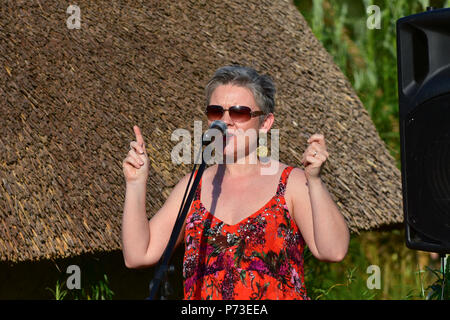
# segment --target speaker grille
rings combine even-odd
[[[408,116],[406,120],[405,137],[405,148],[407,163],[410,167],[407,171],[406,182],[408,207],[407,222],[416,230],[433,239],[450,243],[450,94],[445,94],[418,106]]]
[[[450,152],[449,125],[445,134],[441,137],[437,137],[435,142],[431,144],[427,152],[431,157],[427,176],[427,186],[430,190],[431,201],[436,205],[436,213],[441,215],[441,219],[448,219],[450,214]],[[447,115],[450,113],[448,110]]]

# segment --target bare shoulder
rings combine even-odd
[[[289,176],[286,188],[286,193],[287,195],[291,195],[295,192],[296,195],[300,195],[306,191],[308,191],[308,183],[304,170],[300,168],[296,167],[294,167],[291,172]]]
[[[295,185],[299,182],[307,182],[306,177],[303,169],[287,164],[281,162],[275,161],[276,164],[278,164],[279,168],[278,172],[281,173],[288,167],[293,167],[289,175],[288,181],[287,182],[287,186],[291,185]]]
[[[294,167],[290,173],[286,187],[285,198],[290,212],[293,212],[293,208],[295,203],[299,201],[302,202],[309,196],[309,191],[306,176],[303,169],[296,167]]]
[[[175,187],[175,189],[177,189],[181,188],[185,189],[187,185],[191,175],[191,172],[187,173],[179,180],[179,181]],[[194,176],[191,177],[194,178]]]
[[[294,187],[298,187],[300,183],[301,184],[306,187],[307,187],[307,181],[305,173],[303,169],[296,167],[294,167],[291,172],[289,176],[288,183],[288,185],[290,185]]]

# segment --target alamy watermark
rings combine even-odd
[[[369,5],[366,10],[367,14],[371,15],[368,17],[366,22],[367,28],[371,30],[376,29],[381,29],[381,11],[379,6],[375,5]]]
[[[249,129],[245,130],[239,129],[228,129],[225,136],[217,129],[210,129],[212,134],[212,142],[206,146],[201,153],[203,135],[202,126],[202,121],[194,121],[194,134],[193,138],[190,131],[181,128],[174,130],[171,136],[171,140],[178,142],[172,149],[171,154],[171,159],[174,164],[201,164],[203,158],[206,164],[229,164],[233,163],[240,164],[256,164],[258,155],[256,146],[259,141],[259,148],[267,148],[267,132],[264,130]],[[279,129],[271,129],[271,135],[270,144],[271,150],[270,159],[279,161]],[[277,173],[278,169],[274,161],[271,161],[269,166],[261,168],[261,175],[272,175]],[[247,158],[245,153],[248,146],[248,150],[256,150],[249,153]],[[194,150],[192,151],[192,144]]]
[[[66,283],[66,285],[69,290],[77,289],[81,289],[81,270],[79,266],[77,265],[69,265],[66,270],[66,273],[71,275],[67,278]]]
[[[67,14],[71,15],[67,18],[66,23],[68,29],[80,29],[81,27],[81,11],[79,6],[75,5],[69,5],[66,11]]]
[[[374,289],[381,289],[381,271],[379,266],[377,265],[371,265],[367,268],[366,273],[370,275],[366,282],[367,288],[371,290]]]

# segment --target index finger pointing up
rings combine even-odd
[[[145,145],[144,144],[144,141],[140,130],[138,126],[137,125],[133,126],[133,127],[136,138],[136,142],[141,146]]]

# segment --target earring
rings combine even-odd
[[[262,158],[267,157],[268,152],[268,148],[265,146],[260,146],[258,147],[257,148],[257,154],[259,158],[264,157]]]
[[[259,145],[256,150],[257,152],[258,157],[267,157],[268,154],[267,141],[266,139],[260,136],[258,140],[258,143]]]

